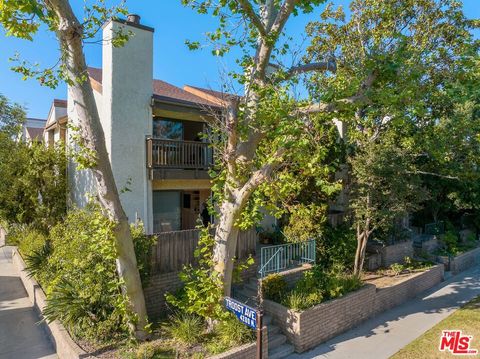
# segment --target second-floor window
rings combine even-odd
[[[184,129],[182,121],[178,121],[160,118],[154,118],[153,125],[153,137],[155,138],[173,140],[184,140]]]

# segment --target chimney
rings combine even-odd
[[[115,180],[118,190],[127,187],[131,190],[120,194],[121,201],[130,222],[135,221],[137,214],[148,226],[148,180],[145,162],[146,154],[145,137],[151,133],[152,121],[152,110],[150,105],[153,92],[153,35],[154,29],[140,24],[140,16],[131,14],[124,20],[112,20],[103,27],[102,72],[102,122]],[[116,48],[110,39],[120,31],[129,34],[129,40],[122,46]]]
[[[141,17],[137,14],[129,14],[128,13],[126,22],[129,23],[137,25],[141,24],[140,23],[140,21]]]

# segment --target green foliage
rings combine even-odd
[[[128,311],[128,305],[121,291],[121,282],[117,276],[115,260],[117,256],[114,241],[114,224],[100,212],[98,208],[93,207],[83,210],[71,211],[64,222],[59,224],[53,228],[50,234],[52,252],[48,259],[46,270],[38,275],[39,279],[47,294],[47,305],[43,313],[48,321],[59,319],[75,336],[95,340],[107,340],[118,335],[124,335],[128,333],[127,317],[131,315]]]
[[[43,145],[34,143],[28,144],[21,140],[21,127],[25,120],[24,110],[18,105],[10,103],[5,97],[0,95],[0,174],[0,220],[11,225],[19,224],[32,225],[36,228],[45,232],[65,215],[66,207],[66,194],[67,188],[65,175],[66,171],[66,156],[63,148],[47,148]]]
[[[282,275],[278,274],[270,274],[262,280],[262,291],[264,298],[269,299],[275,301],[279,301],[280,299],[287,289],[287,283],[285,279]]]
[[[71,211],[64,221],[53,227],[48,237],[37,230],[30,228],[14,231],[14,236],[18,237],[20,251],[26,261],[28,274],[35,276],[45,290],[47,297],[47,305],[43,313],[48,321],[60,320],[74,336],[95,341],[107,341],[111,339],[128,337],[130,333],[128,323],[133,317],[121,288],[123,283],[119,278],[116,269],[116,260],[117,256],[114,239],[114,225],[99,209],[96,205],[91,205],[85,209]],[[137,225],[132,230],[139,266],[142,270],[144,280],[148,280],[148,258],[145,253],[151,245],[152,239],[144,235],[141,225]]]
[[[467,241],[461,244],[459,234],[454,230],[448,230],[445,234],[440,237],[440,242],[441,240],[442,247],[437,250],[436,254],[440,255],[449,256],[456,256],[462,253],[472,249],[476,247],[477,243],[474,236],[472,241]]]
[[[288,224],[283,230],[288,241],[296,242],[319,238],[325,230],[327,217],[327,206],[324,202],[322,205],[311,203],[306,205],[302,204],[299,204],[290,209],[291,213],[289,217]]]
[[[156,239],[155,237],[146,235],[145,232],[144,227],[142,222],[138,222],[130,226],[130,230],[132,237],[135,252],[137,261],[137,266],[141,277],[142,283],[145,287],[148,283],[148,280],[151,273],[151,257],[153,245],[155,244]]]
[[[195,256],[198,260],[198,265],[194,266],[190,265],[186,266],[179,276],[184,285],[182,289],[175,295],[170,293],[166,295],[167,302],[177,308],[182,312],[199,315],[201,317],[207,319],[221,319],[225,317],[226,313],[222,305],[223,292],[221,280],[217,272],[213,271],[213,249],[214,241],[209,231],[209,227],[205,227],[200,231],[198,246],[195,252]]]
[[[337,298],[360,288],[363,284],[361,280],[358,276],[333,271],[327,272],[323,271],[321,267],[315,266],[313,269],[305,272],[303,278],[297,282],[295,288],[290,291],[284,292],[279,301],[284,305],[292,309],[299,310],[305,310],[324,301]]]
[[[323,268],[324,271],[330,271],[338,267],[340,271],[344,269],[351,270],[355,254],[356,244],[355,231],[347,224],[343,224],[337,227],[326,226],[321,236],[316,239],[317,255],[317,265]]]
[[[163,343],[159,344],[157,343],[147,342],[141,344],[132,355],[123,355],[122,358],[135,359],[173,359],[177,358],[175,351],[168,346],[162,345]]]
[[[163,326],[163,330],[166,335],[174,340],[178,343],[183,345],[190,346],[199,342],[200,339],[204,333],[204,320],[200,317],[198,315],[182,313],[178,313],[171,316],[168,322]]]
[[[36,34],[41,26],[46,26],[51,32],[55,32],[58,28],[59,19],[55,10],[51,4],[30,0],[5,0],[0,3],[0,25],[6,30],[6,36],[11,36],[26,40],[33,41]],[[12,70],[22,75],[22,79],[35,78],[43,86],[47,86],[55,89],[61,81],[71,84],[75,82],[84,82],[86,77],[74,78],[69,78],[65,59],[67,55],[62,52],[60,60],[55,66],[41,67],[37,61],[33,63],[21,59],[17,53],[9,59],[16,64]],[[120,14],[126,15],[128,13],[123,0],[117,5],[108,8],[105,0],[99,0],[90,5],[87,1],[83,7],[82,30],[81,34],[83,41],[94,38],[103,24],[110,19]],[[131,35],[130,31],[120,29],[112,38],[113,45],[117,47],[123,46]]]
[[[323,299],[323,294],[319,291],[312,291],[308,293],[305,293],[298,290],[294,290],[289,292],[285,295],[281,301],[281,304],[291,309],[298,311],[305,310],[312,307],[317,304],[321,303]]]
[[[254,331],[242,324],[240,324],[237,318],[230,314],[215,327],[215,331],[213,337],[207,342],[206,347],[207,351],[212,355],[219,354],[228,350],[231,348],[250,342],[254,341]]]
[[[396,276],[397,276],[403,272],[405,268],[401,263],[393,263],[390,267],[391,272]]]

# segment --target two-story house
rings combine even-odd
[[[212,113],[221,111],[223,100],[221,93],[191,86],[180,88],[160,80],[153,79],[153,41],[154,29],[140,24],[138,16],[132,15],[126,20],[112,20],[103,27],[102,68],[88,68],[88,75],[91,82],[105,137],[113,172],[117,186],[121,192],[121,201],[130,221],[142,220],[148,233],[191,229],[195,227],[202,211],[203,205],[209,198],[211,185],[208,173],[213,154],[208,142],[201,135],[205,130]],[[56,100],[52,105],[45,132],[45,140],[49,142],[64,138],[67,118],[74,127],[78,122],[74,101],[69,95],[66,106],[67,114],[62,113],[62,101]],[[77,206],[85,205],[91,195],[96,193],[94,178],[88,170],[78,170],[72,162],[69,167],[69,177],[71,200]],[[110,39],[121,28],[128,30],[132,35],[124,47],[114,47]]]

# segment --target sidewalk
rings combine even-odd
[[[0,247],[0,359],[40,359],[38,358],[50,359],[57,358],[56,353],[48,338],[44,328],[44,324],[38,325],[37,323],[40,319],[38,315],[34,310],[21,281],[14,268],[11,259],[11,249],[8,247]]]
[[[357,327],[320,345],[309,352],[288,356],[292,359],[322,358],[337,359],[387,359],[392,355],[449,315],[463,304],[480,295],[480,267],[476,267],[450,278],[418,297],[406,303],[381,314],[369,320]]]

